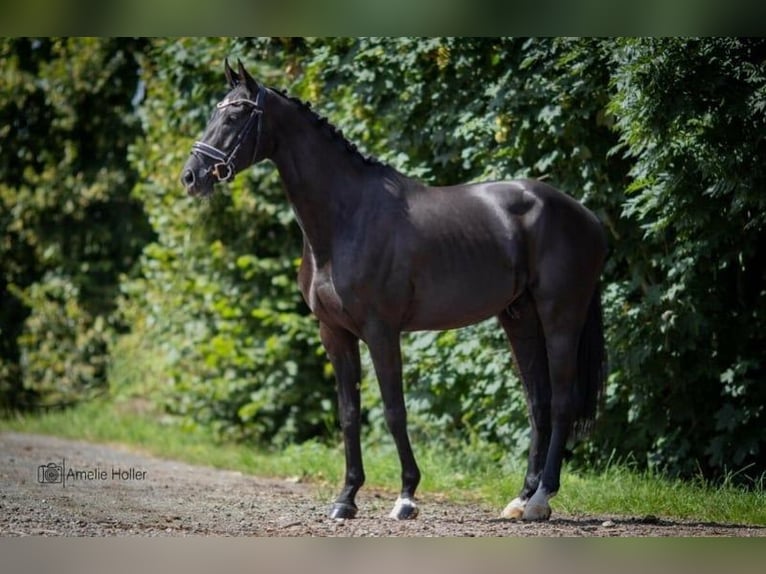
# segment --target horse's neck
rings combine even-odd
[[[350,217],[359,205],[369,172],[359,157],[344,148],[341,142],[333,141],[334,136],[329,133],[304,111],[290,108],[290,103],[282,102],[280,113],[276,117],[273,136],[277,139],[272,158],[278,169],[288,198],[291,203],[306,240],[317,258],[324,259],[329,256],[334,234],[343,223],[343,219]]]

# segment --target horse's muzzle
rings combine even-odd
[[[188,161],[181,173],[180,182],[186,190],[187,194],[192,197],[212,195],[214,182],[210,176],[209,171],[196,165],[194,161]]]

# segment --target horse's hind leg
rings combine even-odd
[[[550,407],[551,397],[547,354],[542,329],[534,303],[529,293],[525,292],[512,306],[498,316],[499,321],[507,335],[525,388],[531,431],[527,471],[523,486],[517,498],[510,502],[502,512],[503,518],[522,519],[528,501],[537,490],[539,486],[548,450],[551,430]]]
[[[565,447],[577,413],[575,388],[577,373],[578,346],[587,307],[587,299],[580,299],[576,290],[570,289],[567,301],[561,301],[537,292],[532,294],[535,299],[537,311],[545,338],[545,347],[548,359],[548,369],[550,385],[550,438],[542,474],[537,489],[528,502],[523,513],[524,520],[547,520],[552,512],[548,500],[557,493],[560,485],[560,476]]]

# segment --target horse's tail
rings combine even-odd
[[[597,284],[590,302],[585,323],[580,336],[578,351],[577,376],[575,391],[576,404],[575,421],[575,433],[579,436],[586,434],[591,430],[604,389],[607,375],[607,356],[603,331],[603,322],[600,284]]]

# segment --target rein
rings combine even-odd
[[[219,182],[227,182],[235,176],[234,162],[243,143],[248,137],[255,125],[256,131],[256,138],[251,163],[253,163],[258,151],[261,132],[261,120],[263,112],[263,102],[265,95],[265,88],[260,85],[255,101],[244,98],[239,98],[231,100],[225,99],[216,105],[219,110],[232,105],[245,104],[252,106],[250,115],[246,123],[238,134],[233,148],[228,154],[217,148],[202,141],[196,141],[192,146],[192,153],[198,153],[218,162],[208,169]],[[225,169],[225,173],[221,173],[220,169]]]

